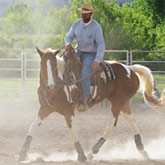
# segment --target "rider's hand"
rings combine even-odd
[[[92,70],[95,71],[99,68],[99,63],[95,62],[93,62],[92,65]]]
[[[71,52],[73,49],[72,45],[70,44],[68,44],[68,46],[67,44],[65,48],[67,52]]]

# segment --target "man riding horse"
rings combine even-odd
[[[91,3],[84,3],[81,9],[78,10],[80,10],[82,19],[79,19],[74,22],[70,29],[65,38],[66,50],[67,52],[71,52],[73,49],[72,45],[72,41],[75,39],[77,43],[76,48],[76,54],[80,59],[80,60],[83,65],[81,73],[82,83],[83,99],[82,103],[79,107],[79,110],[82,111],[86,110],[88,108],[87,101],[90,97],[90,92],[91,80],[90,76],[87,76],[93,71],[91,70],[96,71],[98,69],[99,65],[103,60],[104,53],[105,47],[104,39],[101,26],[100,25],[97,21],[92,18],[92,13],[100,11],[97,9],[93,9],[93,7]]]
[[[115,78],[109,79],[110,76],[107,76],[111,69],[109,69],[106,73],[104,67],[99,67],[99,65],[102,61],[105,47],[101,27],[92,17],[92,13],[98,11],[92,7],[92,3],[85,3],[80,10],[82,14],[82,19],[75,21],[65,39],[67,54],[69,59],[69,64],[77,64],[75,65],[69,65],[69,71],[74,78],[74,83],[65,83],[65,68],[64,70],[65,61],[65,57],[60,58],[58,54],[59,50],[48,49],[44,52],[43,52],[37,48],[37,51],[41,58],[40,65],[40,85],[38,89],[38,96],[40,105],[38,113],[36,117],[30,126],[26,136],[25,141],[19,153],[19,160],[21,161],[26,159],[28,151],[30,147],[33,135],[40,126],[43,120],[48,117],[51,113],[56,112],[64,116],[78,155],[78,161],[84,162],[88,157],[88,160],[92,159],[93,155],[97,154],[102,146],[108,139],[117,127],[117,123],[120,115],[122,115],[127,122],[133,132],[135,143],[138,150],[146,157],[146,156],[139,129],[137,128],[135,120],[131,113],[130,102],[140,86],[140,83],[143,88],[143,96],[147,104],[152,107],[165,109],[165,99],[163,95],[159,98],[154,95],[153,90],[153,77],[150,69],[144,66],[140,65],[127,66],[115,61],[105,65],[112,69],[115,76]],[[109,121],[104,133],[92,148],[86,157],[85,153],[79,141],[79,139],[74,128],[74,112],[77,103],[79,104],[79,86],[82,79],[83,99],[84,104],[78,109],[85,110],[88,108],[87,106],[91,107],[96,104],[106,99],[110,102],[110,107],[109,109],[112,113],[112,119],[109,114]],[[98,76],[99,74],[101,75],[96,84],[98,88],[96,96],[90,95],[90,86],[91,82],[90,77],[92,68]],[[73,49],[71,44],[74,38],[77,42],[76,52],[80,59],[83,65],[82,70],[81,69],[81,64],[74,55]],[[79,78],[81,70],[81,80]],[[95,101],[91,101],[91,97]],[[96,74],[94,76],[97,78]],[[90,100],[86,100],[90,98]]]

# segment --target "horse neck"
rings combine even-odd
[[[70,67],[72,72],[75,74],[77,80],[78,79],[80,78],[81,65],[80,61],[75,57],[77,56],[73,56],[70,61],[70,65],[72,65]]]
[[[47,88],[44,86],[44,82],[43,79],[41,75],[41,72],[40,75],[40,83],[39,88],[43,88],[41,89]]]
[[[62,80],[62,75],[64,74],[65,68],[65,63],[64,59],[57,56],[56,60],[57,58],[57,68],[58,78],[59,76]]]

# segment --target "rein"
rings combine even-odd
[[[78,84],[77,83],[82,81],[90,77],[95,74],[96,74],[96,71],[93,72],[82,78],[81,78],[74,82],[74,85]]]

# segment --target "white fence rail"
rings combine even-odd
[[[27,91],[31,91],[36,93],[36,90],[39,84],[39,67],[40,59],[38,54],[37,54],[35,49],[9,49],[3,50],[5,49],[0,49],[0,93],[5,92],[12,92],[14,91],[18,93],[22,96],[26,96],[27,95]],[[155,64],[163,64],[164,68],[163,70],[152,70],[153,73],[162,74],[162,76],[165,76],[165,60],[161,61],[134,61],[133,59],[135,54],[138,53],[164,53],[165,55],[165,51],[137,51],[119,50],[106,50],[105,53],[106,55],[110,55],[114,57],[119,56],[122,58],[119,61],[128,65],[136,63],[142,64],[142,65],[154,63]],[[159,84],[160,83],[165,84],[165,81],[161,81],[157,80]]]

